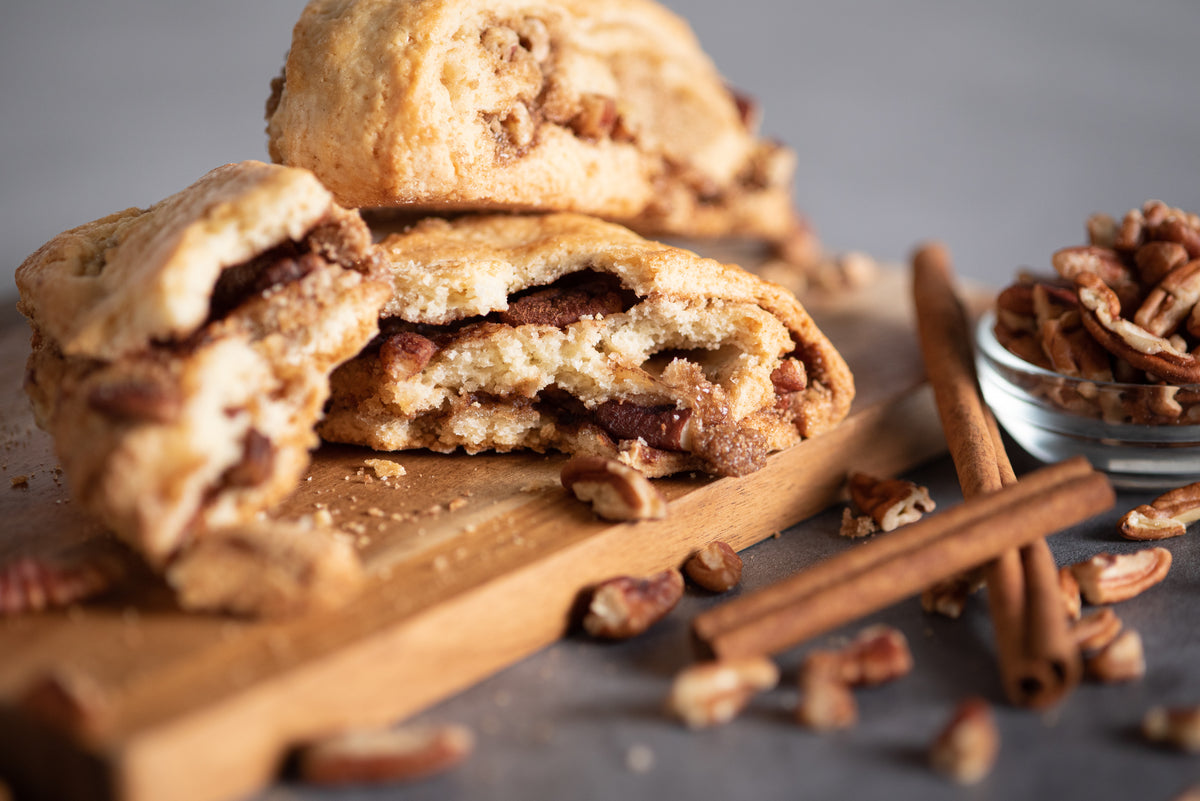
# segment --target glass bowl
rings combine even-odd
[[[1041,461],[1053,462],[1081,454],[1096,468],[1107,473],[1115,486],[1132,489],[1166,489],[1200,480],[1200,384],[1183,385],[1176,389],[1150,385],[1090,381],[1064,376],[1026,362],[1005,349],[994,336],[995,313],[989,311],[980,319],[976,331],[976,365],[983,397],[998,421],[1016,443]]]

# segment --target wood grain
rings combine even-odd
[[[446,697],[547,645],[568,631],[581,589],[615,574],[643,574],[681,563],[692,550],[719,538],[741,550],[837,502],[847,470],[899,473],[944,451],[945,445],[921,367],[903,275],[889,268],[870,287],[838,297],[811,297],[805,303],[855,371],[859,393],[849,418],[835,430],[771,457],[763,470],[737,480],[687,476],[656,481],[671,503],[668,519],[634,524],[603,523],[563,491],[556,481],[563,457],[526,454],[463,456],[418,452],[384,455],[349,447],[324,447],[316,454],[310,475],[277,514],[292,518],[326,508],[338,526],[355,534],[370,578],[368,591],[346,608],[281,623],[256,623],[223,617],[182,614],[155,578],[143,572],[95,604],[0,621],[0,775],[42,797],[219,801],[251,793],[274,778],[290,744],[342,727],[392,722]],[[22,325],[0,328],[0,560],[24,553],[111,546],[105,533],[72,505],[48,440],[34,425],[20,386],[29,335]],[[47,714],[24,711],[18,700],[30,684],[54,670],[84,677],[97,699],[93,725],[75,730]],[[384,483],[363,462],[383,456],[404,465],[407,474]],[[29,477],[26,485],[9,487],[18,474]]]

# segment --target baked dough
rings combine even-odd
[[[545,215],[477,215],[453,220],[430,218],[380,243],[394,292],[384,308],[380,336],[363,353],[334,372],[329,410],[318,431],[327,439],[387,450],[426,448],[438,451],[549,449],[616,457],[654,477],[692,468],[730,476],[760,468],[767,454],[829,429],[846,416],[855,390],[847,365],[793,295],[738,268],[642,238],[625,228],[582,215],[558,213]]]
[[[291,48],[268,105],[269,153],[276,162],[310,168],[346,207],[399,207],[418,212],[488,209],[578,211],[617,221],[648,235],[714,236],[741,235],[788,242],[794,252],[813,239],[794,212],[790,191],[795,157],[786,147],[757,137],[754,104],[730,91],[684,20],[650,0],[312,0],[295,26]]]
[[[20,307],[34,329],[26,383],[38,424],[49,432],[75,499],[158,568],[205,530],[243,523],[290,492],[306,468],[333,367],[361,350],[377,332],[378,310],[388,296],[387,286],[369,276],[379,264],[369,231],[357,213],[340,208],[309,172],[254,161],[218,167],[188,188],[144,210],[129,209],[60,234],[28,258],[16,271]]]

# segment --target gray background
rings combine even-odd
[[[800,154],[796,197],[828,245],[902,262],[917,241],[936,236],[950,243],[962,275],[999,286],[1021,265],[1044,266],[1052,249],[1082,241],[1084,217],[1096,209],[1118,214],[1150,197],[1198,210],[1200,4],[1187,0],[1148,2],[1013,0],[989,4],[880,0],[833,2],[675,0],[730,83],[760,99],[766,133],[792,145]],[[1001,707],[1005,746],[997,773],[977,789],[959,790],[929,775],[922,750],[956,700],[971,692],[999,701],[986,616],[978,603],[956,624],[925,617],[909,603],[876,616],[901,627],[912,641],[920,668],[902,683],[861,694],[862,722],[853,732],[821,737],[790,724],[791,689],[770,695],[732,726],[696,735],[673,725],[658,710],[671,675],[688,660],[685,621],[713,600],[692,594],[669,623],[639,641],[608,647],[570,638],[421,716],[466,722],[479,734],[478,752],[463,770],[405,790],[347,791],[338,798],[947,798],[1166,799],[1200,775],[1196,761],[1142,746],[1133,729],[1148,704],[1200,702],[1197,544],[1187,538],[1170,543],[1177,560],[1167,586],[1123,606],[1120,614],[1146,637],[1152,666],[1145,682],[1121,688],[1083,687],[1064,708],[1043,716]],[[279,69],[301,1],[26,0],[7,6],[0,31],[0,298],[16,296],[10,275],[22,258],[60,230],[131,205],[147,206],[222,162],[265,157],[262,112],[269,80]],[[747,587],[760,585],[838,549],[836,510],[748,551]],[[1111,516],[1053,541],[1060,562],[1133,545],[1114,540]],[[946,505],[957,500],[952,473],[944,461],[917,474]],[[262,798],[330,798],[286,783],[270,789]],[[645,746],[655,757],[646,774],[629,768],[629,751]],[[788,687],[799,652],[783,659]]]

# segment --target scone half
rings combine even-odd
[[[440,452],[527,449],[613,455],[653,476],[694,469],[722,475],[741,475],[760,468],[768,454],[831,428],[847,414],[854,394],[853,378],[845,362],[793,295],[740,269],[642,238],[622,227],[580,214],[492,215],[427,219],[379,244],[390,273],[393,296],[384,307],[381,332],[369,348],[334,372],[328,413],[318,429],[325,439],[387,450],[426,448]]]
[[[369,231],[356,212],[341,209],[308,171],[245,161],[217,168],[183,191],[145,209],[130,209],[60,234],[28,258],[16,273],[21,309],[34,329],[26,383],[38,424],[54,437],[55,449],[75,499],[158,568],[206,530],[246,522],[288,494],[306,469],[333,367],[361,350],[377,332],[378,310],[389,294],[386,285],[370,277],[378,262]]]

